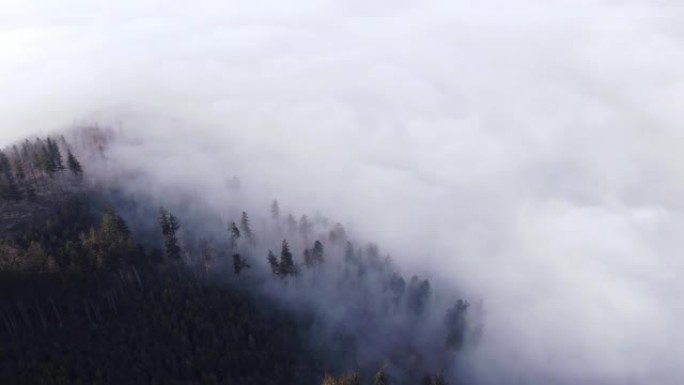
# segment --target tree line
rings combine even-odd
[[[10,201],[29,200],[35,200],[39,194],[49,192],[64,192],[68,187],[68,183],[80,180],[83,176],[83,167],[69,145],[63,137],[56,138],[46,137],[31,140],[27,139],[20,144],[15,144],[11,148],[0,150],[0,200]]]

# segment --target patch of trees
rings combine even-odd
[[[33,200],[42,195],[62,194],[73,189],[74,185],[82,179],[84,171],[81,163],[72,151],[70,146],[63,137],[56,138],[48,137],[29,140],[0,151],[0,200],[8,201]]]

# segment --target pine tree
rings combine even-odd
[[[180,252],[181,252],[176,235],[176,231],[180,229],[180,224],[177,218],[161,207],[159,221],[164,238],[164,242],[167,258],[173,260],[177,260],[181,258]]]
[[[231,222],[229,229],[231,236],[231,249],[235,249],[241,236],[241,232],[239,228],[235,222]]]
[[[324,248],[323,244],[319,241],[317,240],[314,244],[314,246],[312,250],[312,259],[314,264],[320,264],[324,263]]]
[[[272,272],[274,276],[280,276],[280,266],[278,261],[274,253],[270,250],[268,252],[268,262]]]
[[[239,276],[241,273],[243,269],[247,269],[251,268],[251,267],[245,259],[239,254],[234,254],[233,257],[233,261],[234,273]]]
[[[97,246],[97,265],[101,268],[110,268],[124,265],[132,255],[134,246],[130,238],[130,231],[124,219],[116,213],[113,209],[108,207],[103,214],[99,231],[96,242]]]
[[[284,277],[296,275],[296,265],[295,267],[293,256],[289,248],[289,243],[285,240],[283,240],[280,259],[279,266],[279,271],[281,276]]]
[[[81,178],[83,174],[83,170],[81,165],[80,163],[75,156],[70,150],[67,150],[67,162],[68,168],[72,173],[74,175],[79,178]]]
[[[455,305],[447,311],[446,319],[445,321],[448,332],[446,340],[446,346],[449,348],[458,350],[464,345],[466,336],[467,320],[467,311],[470,305],[466,301],[459,299]]]
[[[211,244],[208,240],[204,239],[200,243],[200,249],[201,261],[206,272],[208,272],[211,267],[213,263],[214,255],[213,248]]]
[[[250,243],[254,243],[254,239],[250,224],[249,218],[247,213],[243,211],[240,223],[240,229]]]
[[[4,152],[0,151],[0,199],[13,200],[17,200],[21,199],[21,193],[18,186],[8,157]]]
[[[61,171],[65,169],[62,159],[61,152],[58,145],[57,145],[56,141],[48,137],[47,140],[47,145],[49,156],[50,162],[53,169],[57,172]]]

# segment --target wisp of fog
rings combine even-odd
[[[226,181],[238,176],[248,207],[266,207],[274,196],[295,212],[325,213],[387,248],[399,263],[442,280],[484,304],[485,328],[480,344],[463,358],[482,384],[681,384],[684,380],[683,283],[684,215],[684,131],[680,114],[684,91],[684,7],[674,1],[551,0],[419,1],[302,0],[281,2],[123,0],[102,5],[80,0],[9,1],[0,4],[0,142],[3,146],[21,138],[83,123],[110,126],[123,133],[126,144],[113,149],[124,169],[149,175],[144,185],[129,187],[160,195],[176,190],[198,195],[210,205],[222,202]]]

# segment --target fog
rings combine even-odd
[[[684,379],[684,333],[679,325],[684,316],[682,292],[684,213],[683,136],[681,110],[684,93],[684,8],[673,1],[444,1],[294,1],[225,2],[123,1],[105,5],[82,1],[9,1],[0,4],[0,144],[82,123],[112,126],[124,133],[124,144],[111,150],[119,167],[145,173],[145,184],[128,187],[161,195],[180,190],[197,195],[210,207],[220,207],[228,196],[250,209],[265,211],[273,197],[294,213],[323,213],[384,246],[406,270],[431,274],[485,305],[485,332],[480,345],[463,357],[482,383],[680,384]],[[242,188],[239,198],[226,193],[226,179],[239,176]]]

